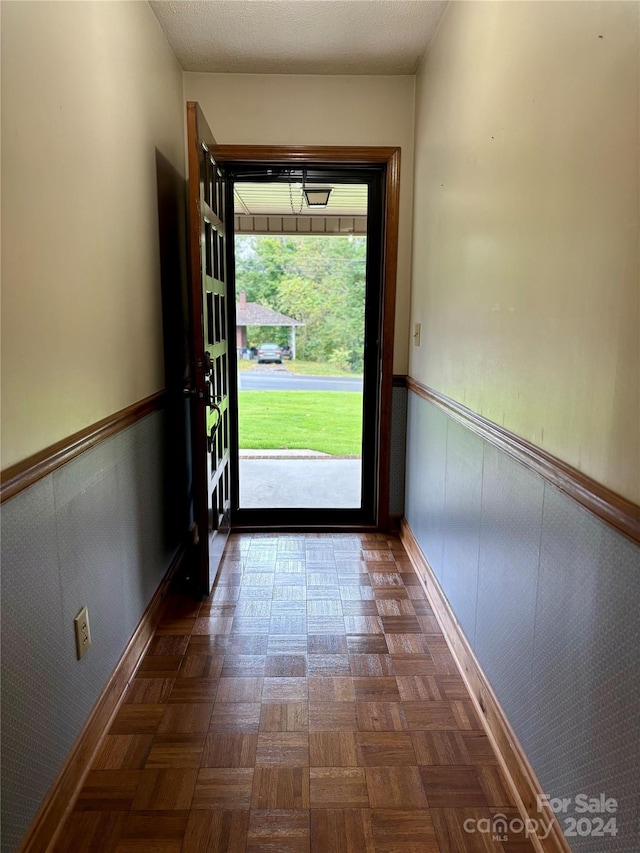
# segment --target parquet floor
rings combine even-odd
[[[518,816],[494,756],[425,595],[398,539],[375,534],[247,535],[230,537],[219,581],[211,598],[199,603],[184,597],[172,598],[60,837],[56,853],[135,853],[439,853],[534,850],[527,840],[514,834],[500,843],[486,833],[464,831],[464,822],[501,813]]]

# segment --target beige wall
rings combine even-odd
[[[186,99],[199,101],[218,143],[230,144],[372,145],[401,147],[401,191],[399,237],[398,286],[396,305],[396,333],[394,355],[394,372],[407,373],[407,327],[409,306],[413,149],[414,77],[404,76],[391,77],[287,75],[259,75],[184,73]]]
[[[412,321],[422,323],[422,346],[410,348],[410,375],[531,441],[632,500],[640,502],[639,429],[640,402],[639,349],[639,50],[638,3],[451,3],[417,82]]]
[[[3,468],[163,388],[163,368],[156,182],[156,148],[183,174],[182,73],[147,3],[80,2],[40,3],[12,2],[2,4],[2,464]]]

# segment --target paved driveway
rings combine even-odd
[[[282,371],[257,368],[251,371],[239,371],[239,390],[273,390],[290,391],[297,390],[362,392],[362,377],[352,377],[310,376],[292,374],[283,369]]]

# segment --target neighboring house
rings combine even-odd
[[[185,99],[199,101],[220,144],[402,147],[396,314],[392,514],[405,516],[547,793],[556,797],[605,794],[620,801],[619,849],[637,849],[638,685],[640,636],[638,283],[639,279],[638,3],[450,3],[424,60],[389,72],[394,56],[383,56],[374,73],[363,70],[348,46],[342,67],[321,58],[300,66],[274,56],[266,74],[184,71],[148,3],[4,3],[2,7],[2,467],[28,463],[35,481],[2,506],[2,851],[15,851],[189,530],[180,471],[174,470],[184,436],[162,409],[162,391],[180,364],[163,358],[163,316],[183,309],[173,295],[184,276]],[[584,492],[602,495],[610,524],[569,495],[564,474],[555,485],[528,465],[530,446],[562,461],[572,482],[584,477]],[[72,620],[84,603],[92,615],[93,646],[81,662],[76,660]],[[227,69],[253,71],[250,52],[264,41],[257,36]],[[504,449],[506,435],[526,441],[520,462]],[[87,449],[65,465],[64,451],[80,435]],[[340,7],[346,4],[275,3],[275,7]],[[247,19],[249,4],[220,3]],[[166,3],[168,15],[185,4]],[[499,425],[487,439],[486,423]],[[370,41],[384,43],[382,29]]]
[[[295,331],[296,327],[304,326],[304,323],[282,314],[274,310],[256,303],[246,302],[246,291],[240,291],[239,300],[236,304],[236,344],[239,355],[247,346],[247,327],[288,327],[290,331],[289,343],[292,359],[296,358],[296,338]]]

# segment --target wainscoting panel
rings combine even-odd
[[[444,539],[446,458],[448,417],[441,411],[423,401],[413,393],[409,393],[407,423],[407,453],[405,497],[405,515],[415,536],[429,560],[431,566],[439,581],[442,576]]]
[[[532,681],[534,631],[544,485],[539,477],[499,450],[487,444],[484,455],[481,544],[479,558],[479,575],[476,632],[474,650],[513,727],[517,729],[522,714],[529,715]],[[506,659],[513,662],[508,670],[503,666]]]
[[[620,845],[628,838],[627,846],[616,847],[613,841],[594,839],[578,849],[598,851],[608,849],[640,850],[640,660],[640,630],[639,607],[640,561],[637,547],[550,486],[545,487],[545,497],[533,668],[535,690],[526,750],[541,775],[554,790],[572,792],[577,777],[584,792],[603,792],[619,801]]]
[[[480,545],[481,514],[482,502],[483,444],[482,440],[459,424],[451,423],[448,431],[444,514],[446,525],[443,547],[443,568],[440,583],[451,589],[451,604],[467,637],[473,641],[476,629],[476,609],[478,590],[478,556]]]
[[[122,653],[145,608],[166,571],[179,544],[164,541],[164,413],[159,410],[92,448],[2,504],[2,759],[2,852],[15,851]],[[80,662],[76,660],[73,619],[83,605],[88,605],[93,645]]]
[[[423,553],[431,565],[544,790],[549,796],[573,798],[580,793],[596,797],[602,792],[618,801],[617,836],[568,837],[571,848],[582,853],[640,850],[640,801],[638,783],[640,720],[640,548],[541,477],[410,390],[408,405],[407,455],[405,517]],[[566,827],[565,818],[580,818],[571,805],[559,822]]]
[[[51,686],[65,681],[69,671],[69,657],[63,627],[62,590],[60,580],[52,477],[47,477],[2,506],[2,747],[2,851],[15,851],[71,743],[68,726],[69,712],[58,689],[50,693]],[[72,624],[68,635],[73,639]]]
[[[406,387],[398,387],[394,386],[392,396],[392,412],[390,458],[390,488],[389,511],[391,516],[397,518],[404,515],[405,465],[407,416],[407,400],[408,392]]]

